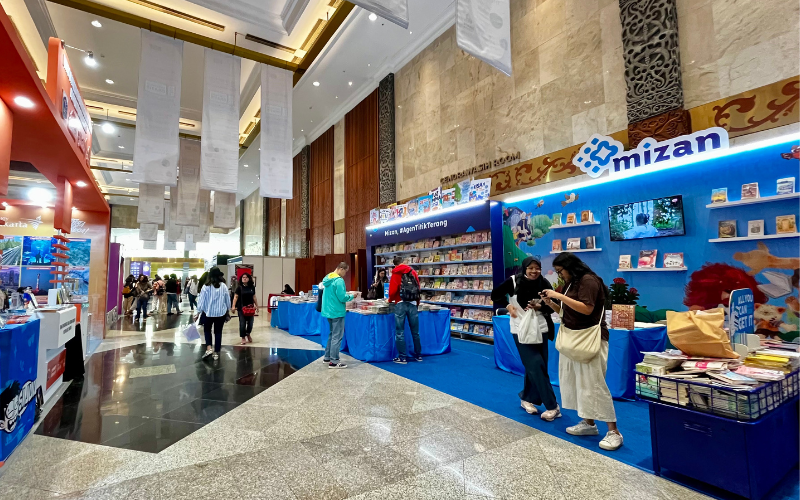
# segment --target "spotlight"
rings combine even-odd
[[[2,206],[7,207],[10,205],[7,202],[3,201],[2,204]]]
[[[98,66],[97,62],[94,58],[93,52],[88,50],[87,55],[84,59],[85,64],[88,66],[93,68]]]
[[[348,83],[349,86],[352,86],[353,84],[352,80],[351,82],[350,80]]]
[[[32,201],[49,202],[52,198],[52,193],[45,189],[38,187],[33,187],[28,192],[28,196]]]
[[[374,13],[370,13],[369,18],[370,21],[376,21],[377,19],[377,15]]]
[[[26,108],[31,108],[35,105],[34,104],[31,100],[26,97],[22,96],[18,96],[14,98],[15,105],[16,104],[21,107]]]
[[[112,134],[114,133],[116,129],[115,128],[111,123],[107,122],[103,124],[101,128],[104,133],[108,134]]]
[[[321,85],[320,84],[318,81],[314,81],[313,84],[313,85],[317,87]]]
[[[97,20],[93,20],[91,23],[91,25],[97,28],[98,28],[102,27],[102,24]]]
[[[111,79],[107,79],[104,81],[108,84],[113,85],[114,83],[115,82]]]
[[[121,145],[119,145],[118,148],[121,149],[125,149],[125,147]]]
[[[83,181],[77,181],[76,184],[79,187],[86,187],[87,185],[87,183]]]

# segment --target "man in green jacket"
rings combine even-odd
[[[337,267],[335,271],[327,275],[322,282],[322,307],[321,313],[323,317],[327,318],[330,326],[330,334],[323,359],[330,369],[347,368],[346,364],[339,362],[339,354],[344,332],[344,326],[346,311],[345,304],[355,298],[361,292],[346,292],[344,278],[350,268],[348,264],[341,262]]]

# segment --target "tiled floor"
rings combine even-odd
[[[174,499],[430,499],[612,499],[693,500],[705,497],[649,474],[383,370],[345,357],[350,366],[347,370],[329,370],[317,360],[289,375],[293,350],[280,357],[281,348],[316,350],[315,343],[269,328],[261,318],[253,338],[263,350],[226,347],[220,369],[196,363],[197,347],[191,344],[172,344],[181,333],[152,331],[121,342],[136,342],[136,347],[109,347],[94,357],[81,390],[71,390],[63,408],[72,408],[82,425],[55,425],[81,440],[60,439],[32,434],[0,471],[0,498]],[[132,369],[174,365],[175,373],[146,375],[129,379]],[[102,396],[131,383],[135,394],[119,400]],[[216,403],[235,404],[216,419],[210,420]],[[238,341],[234,322],[226,328],[228,344]],[[163,376],[178,381],[174,387],[158,382]],[[110,415],[123,415],[132,420],[109,420]],[[122,425],[129,430],[119,433],[107,429]],[[189,373],[200,379],[179,379]],[[67,423],[63,413],[56,421]],[[273,371],[282,366],[282,377]],[[236,354],[251,353],[240,360]]]

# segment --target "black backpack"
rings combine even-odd
[[[420,289],[419,284],[411,271],[407,273],[402,274],[399,294],[402,301],[412,302],[416,302],[420,300]]]

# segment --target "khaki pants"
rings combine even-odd
[[[134,305],[135,298],[132,296],[128,297],[123,299],[123,305],[122,309],[121,314],[128,314],[132,312],[132,307],[133,309]]]

